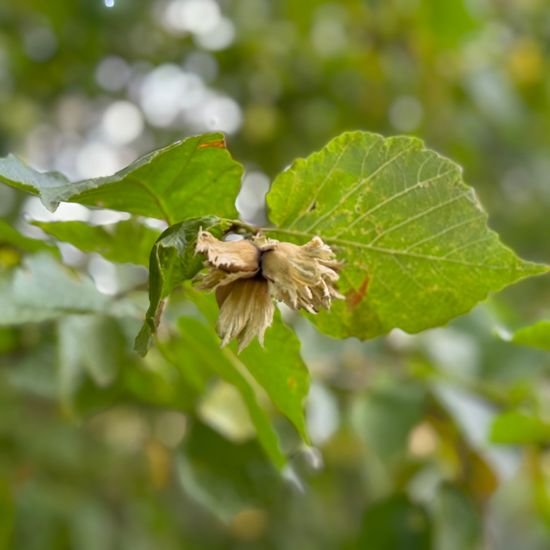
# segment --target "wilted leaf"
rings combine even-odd
[[[141,223],[134,219],[130,219],[113,224],[100,226],[92,226],[86,223],[78,221],[56,222],[32,222],[47,233],[60,241],[69,243],[85,252],[95,252],[101,255],[109,261],[120,263],[133,263],[147,266],[149,262],[150,250],[161,232]]]
[[[144,355],[151,346],[151,339],[159,323],[161,311],[161,302],[175,287],[184,281],[193,277],[202,267],[203,259],[195,254],[195,249],[197,234],[200,229],[208,230],[214,235],[219,237],[232,226],[231,220],[224,220],[211,216],[202,218],[194,218],[170,227],[162,233],[151,250],[149,268],[149,297],[150,303],[143,326],[136,338],[135,349],[139,354]]]
[[[324,332],[339,337],[353,336],[368,338],[383,334],[397,327],[412,333],[445,323],[452,318],[468,311],[491,292],[496,291],[523,278],[548,271],[548,267],[523,261],[499,241],[498,235],[487,228],[487,217],[472,189],[463,183],[460,167],[426,148],[420,140],[410,137],[383,138],[365,131],[342,134],[319,152],[295,163],[276,178],[268,195],[271,221],[279,227],[268,230],[284,238],[304,241],[319,234],[345,263],[341,274],[340,289],[348,299],[336,303],[330,312],[322,312],[313,319]]]
[[[212,133],[187,138],[147,154],[112,176],[70,182],[64,175],[57,172],[41,173],[28,166],[12,154],[0,161],[0,181],[39,196],[48,210],[55,210],[61,201],[77,202],[85,205],[113,209],[165,220],[171,224],[189,217],[205,215],[236,217],[235,199],[239,191],[243,167],[232,158],[226,148],[223,133]]]

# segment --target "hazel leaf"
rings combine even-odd
[[[282,321],[280,313],[276,310],[272,325],[267,329],[264,347],[256,339],[239,354],[234,343],[222,349],[217,348],[236,365],[240,365],[250,373],[255,380],[265,391],[277,408],[290,420],[306,443],[310,443],[304,412],[304,402],[309,390],[310,382],[310,374],[300,354],[301,343],[294,331]],[[208,322],[213,335],[218,315],[218,307],[212,294],[208,294],[187,286],[186,295],[195,305]]]
[[[210,133],[181,140],[145,155],[112,176],[95,178],[72,182],[64,175],[58,172],[39,173],[13,155],[0,159],[0,182],[39,196],[45,207],[54,212],[61,201],[75,202],[89,206],[107,208],[165,220],[169,225],[193,216],[212,215],[236,217],[235,201],[239,191],[243,167],[227,152],[224,135],[220,133]]]
[[[144,323],[135,340],[135,350],[141,355],[145,355],[152,344],[152,337],[155,332],[160,320],[163,299],[171,293],[176,287],[184,281],[192,278],[202,268],[203,258],[195,253],[197,235],[201,229],[206,230],[219,237],[234,224],[231,220],[221,219],[214,216],[190,219],[171,226],[162,233],[155,243],[150,253],[149,268],[149,305]]]
[[[318,234],[332,248],[344,263],[338,288],[347,298],[334,304],[330,312],[325,311],[312,318],[321,330],[335,337],[373,338],[398,327],[412,334],[444,323],[467,312],[489,294],[527,277],[547,272],[549,267],[522,260],[500,241],[498,235],[487,227],[487,217],[472,188],[463,183],[461,168],[453,162],[426,148],[421,140],[411,137],[386,137],[366,132],[349,132],[336,138],[320,151],[305,159],[299,159],[275,179],[267,198],[271,220],[277,227],[265,231],[281,239],[305,242]]]
[[[209,370],[236,388],[244,403],[258,435],[258,439],[266,454],[277,468],[282,469],[286,462],[277,434],[273,427],[268,414],[260,404],[254,388],[243,372],[243,367],[235,356],[220,348],[218,340],[214,332],[208,326],[197,319],[182,316],[178,321],[179,339],[172,343],[172,359],[175,364],[186,363],[190,364],[197,363],[201,368]]]
[[[160,231],[146,226],[134,219],[130,219],[111,224],[100,226],[92,226],[80,221],[70,221],[46,222],[34,221],[33,224],[60,241],[69,243],[84,252],[95,252],[101,255],[109,261],[120,263],[129,263],[148,266],[151,249],[159,235]]]

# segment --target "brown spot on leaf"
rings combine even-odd
[[[346,300],[349,308],[353,309],[358,306],[363,299],[367,291],[369,283],[369,276],[367,275],[357,290],[352,290],[346,294]]]
[[[224,140],[217,140],[215,141],[207,142],[199,144],[198,148],[220,148],[225,149],[226,145]]]

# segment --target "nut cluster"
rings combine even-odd
[[[279,301],[296,310],[302,309],[315,314],[321,308],[329,309],[333,299],[343,299],[334,286],[339,277],[338,272],[340,265],[330,247],[317,236],[302,246],[270,239],[258,234],[250,240],[220,241],[206,231],[200,231],[197,238],[196,252],[206,255],[205,266],[209,269],[197,279],[197,289],[215,291],[220,311],[217,326],[217,331],[222,340],[222,347],[235,338],[239,343],[239,351],[245,348],[256,335],[262,345],[265,331],[271,325],[275,309],[274,300]]]

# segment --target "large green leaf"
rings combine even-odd
[[[236,349],[236,342],[224,348],[223,352],[233,363],[250,372],[256,381],[265,391],[278,409],[292,422],[305,442],[309,442],[304,414],[304,402],[309,390],[309,372],[300,354],[300,342],[294,331],[283,323],[280,314],[276,312],[272,326],[266,331],[264,348],[255,340],[244,350],[238,355]],[[209,322],[213,336],[218,312],[218,308],[212,296],[188,288],[185,293],[198,307],[201,312]],[[216,337],[217,346],[219,349],[219,341]]]
[[[511,340],[513,343],[531,347],[550,351],[550,321],[542,320],[535,324],[518,330],[512,335]]]
[[[98,292],[91,279],[77,277],[57,262],[50,255],[39,254],[26,259],[24,266],[0,281],[0,325],[10,325],[48,320],[72,313],[78,313],[101,312],[109,310],[112,302],[111,298]]]
[[[264,348],[256,340],[237,356],[235,342],[229,350],[235,359],[240,361],[252,375],[258,384],[262,387],[279,410],[289,418],[296,428],[305,442],[309,443],[304,413],[304,402],[309,390],[309,372],[300,355],[300,342],[294,331],[282,322],[277,311],[272,325],[265,334]]]
[[[134,219],[129,219],[118,223],[101,226],[92,226],[86,223],[78,221],[58,222],[32,222],[37,226],[60,241],[66,242],[85,252],[96,252],[112,262],[148,265],[150,252],[160,232],[141,223]]]
[[[337,337],[355,336],[365,338],[377,336],[397,327],[412,333],[445,323],[452,318],[468,311],[487,295],[523,278],[548,271],[547,267],[523,261],[499,241],[498,235],[487,228],[487,217],[472,189],[463,183],[460,166],[423,147],[423,141],[410,137],[387,138],[364,132],[344,133],[329,143],[325,148],[304,160],[300,159],[276,178],[268,195],[271,221],[279,228],[266,230],[284,239],[302,242],[316,235],[321,236],[345,263],[341,273],[340,289],[348,299],[334,304],[331,312],[321,312],[314,320],[322,330]]]
[[[205,215],[236,216],[235,200],[239,191],[242,172],[242,166],[234,160],[226,149],[224,137],[222,133],[211,133],[184,139],[147,154],[112,176],[70,182],[64,175],[57,172],[41,173],[24,164],[21,160],[12,155],[0,160],[0,181],[40,196],[43,203],[49,210],[55,210],[61,201],[77,202],[85,205],[113,209],[165,220],[171,224],[189,217]]]
[[[191,219],[172,226],[163,232],[151,250],[149,266],[149,297],[150,303],[143,326],[136,338],[135,350],[143,356],[151,346],[152,338],[160,319],[162,300],[178,285],[184,281],[193,277],[202,267],[203,261],[200,256],[195,255],[195,248],[197,235],[200,229],[208,230],[214,235],[219,237],[230,228],[233,222],[212,216]]]
[[[167,357],[187,371],[207,369],[219,376],[238,390],[248,410],[251,420],[255,427],[259,440],[267,455],[278,468],[282,468],[286,464],[286,459],[280,448],[277,435],[272,426],[268,415],[259,404],[254,388],[243,374],[243,366],[234,354],[220,348],[218,339],[214,332],[205,324],[197,319],[187,317],[183,317],[178,320],[179,337],[166,346],[162,346],[163,351]]]

